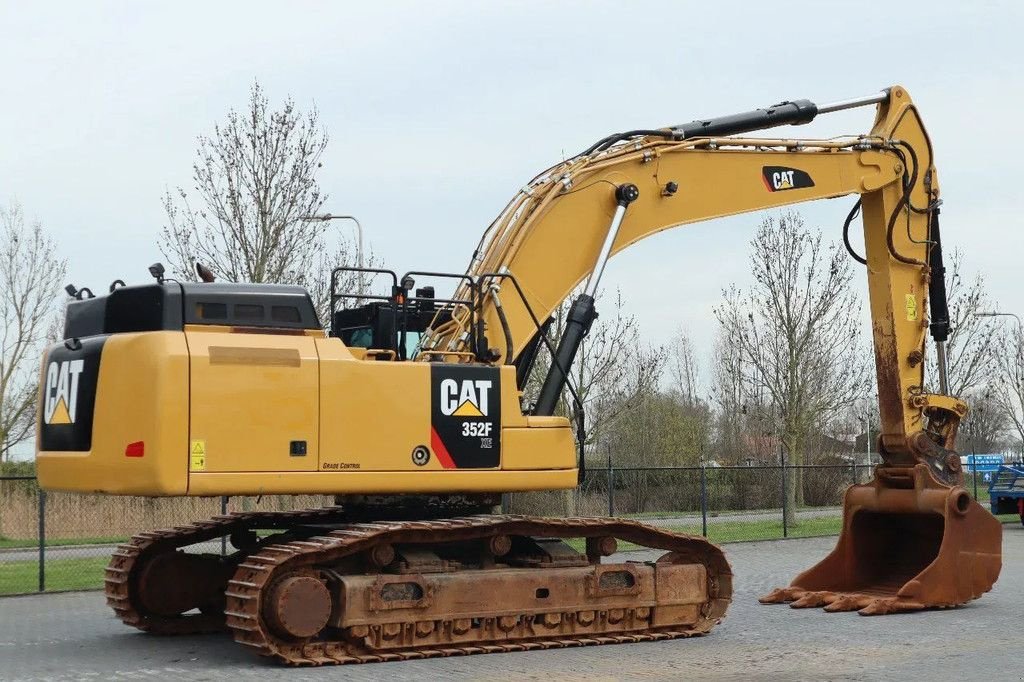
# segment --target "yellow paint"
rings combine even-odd
[[[267,494],[334,494],[340,491],[356,494],[441,493],[457,490],[461,492],[527,491],[536,490],[570,489],[576,486],[579,474],[575,468],[564,469],[504,470],[433,470],[428,467],[421,467],[416,470],[397,472],[369,472],[357,470],[304,472],[285,472],[269,475],[262,473],[193,473],[190,478],[190,495],[205,496]]]
[[[521,470],[542,469],[546,468],[557,469],[570,469],[574,467],[576,455],[572,433],[565,418],[551,416],[550,428],[544,428],[531,420],[544,418],[531,418],[530,428],[507,428],[502,431],[503,451],[518,455],[510,460],[502,463],[505,469]]]
[[[358,465],[361,471],[441,470],[441,465],[434,456],[425,467],[416,467],[411,460],[412,449],[430,442],[430,367],[420,363],[356,360],[340,340],[332,338],[316,341],[320,360],[320,425],[319,469],[345,465]]]
[[[66,425],[72,423],[68,409],[62,396],[58,400],[53,413],[49,421],[49,424],[56,425]]]
[[[104,346],[96,395],[91,452],[37,451],[37,470],[40,484],[44,489],[135,495],[183,495],[188,493],[189,443],[189,415],[188,350],[183,332],[121,333],[110,337]],[[124,455],[127,444],[140,441],[145,442],[145,456],[128,458]]]
[[[190,388],[191,393],[190,424],[192,437],[201,436],[210,452],[215,452],[217,457],[205,461],[206,471],[311,471],[317,469],[318,445],[318,361],[314,339],[303,335],[209,332],[198,329],[186,332],[191,357]],[[295,457],[289,455],[290,441],[307,441],[307,456]]]
[[[482,417],[484,416],[476,405],[468,401],[464,401],[453,413],[453,416],[462,417]]]
[[[906,294],[905,301],[906,319],[909,321],[917,321],[918,317],[918,307],[916,298],[914,294]]]

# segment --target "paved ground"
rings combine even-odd
[[[834,545],[835,537],[726,545],[736,576],[736,596],[726,620],[708,636],[692,640],[543,651],[319,669],[284,669],[252,657],[224,636],[158,638],[131,631],[112,618],[97,592],[0,598],[0,678],[7,680],[118,680],[164,678],[198,680],[263,679],[280,681],[333,679],[446,680],[635,680],[759,680],[1024,679],[1019,657],[1021,619],[1024,612],[1024,528],[1004,525],[1004,570],[992,593],[961,609],[873,618],[757,605],[754,598],[824,555]],[[643,553],[632,553],[630,558],[644,558]]]

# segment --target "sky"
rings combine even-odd
[[[538,171],[614,131],[670,125],[804,97],[820,103],[869,94],[896,83],[906,86],[920,108],[934,144],[942,189],[944,242],[962,251],[966,273],[982,272],[1002,310],[1024,314],[1018,274],[1024,249],[1024,214],[1019,206],[1021,142],[1015,132],[1024,109],[1023,2],[1001,2],[681,2],[299,2],[0,2],[0,203],[16,200],[56,238],[73,283],[103,292],[114,278],[143,282],[148,264],[161,259],[156,237],[165,220],[160,199],[168,188],[189,187],[197,136],[210,133],[232,107],[243,108],[255,78],[275,105],[290,95],[301,109],[316,107],[330,137],[319,182],[330,196],[325,211],[358,216],[374,252],[393,270],[463,270],[481,233],[518,189]],[[749,285],[748,243],[761,217],[752,214],[666,231],[612,258],[602,280],[604,289],[618,289],[650,343],[665,343],[682,327],[703,359],[709,358],[715,333],[712,310],[729,284]],[[827,116],[779,135],[811,137],[868,132],[873,112],[860,109]],[[806,221],[837,241],[852,198],[801,205]]]

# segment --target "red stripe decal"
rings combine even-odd
[[[442,440],[434,428],[432,426],[431,431],[431,447],[439,461],[445,469],[450,469],[457,468]]]

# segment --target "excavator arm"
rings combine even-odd
[[[587,282],[568,315],[568,330],[535,409],[539,414],[549,413],[565,385],[564,374],[595,315],[593,300],[607,258],[660,231],[721,217],[847,195],[859,195],[862,211],[881,418],[881,451],[887,462],[904,466],[925,460],[941,480],[954,483],[959,473],[959,458],[951,453],[957,426],[967,407],[961,400],[926,392],[923,373],[930,283],[944,310],[944,283],[929,261],[941,253],[936,226],[939,190],[930,143],[916,107],[904,88],[896,86],[869,97],[818,107],[805,100],[756,111],[666,129],[610,137],[584,153],[544,172],[523,188],[486,232],[467,272],[484,291],[479,316],[493,339],[505,339],[492,353],[500,362],[525,362],[524,351],[538,335],[538,325],[581,283]],[[819,113],[878,103],[876,118],[869,134],[824,140],[707,136],[812,120]],[[472,330],[451,321],[427,334],[421,346],[423,360],[435,349],[459,349]]]
[[[756,111],[664,129],[636,131],[604,138],[586,151],[542,173],[522,189],[487,230],[466,273],[481,303],[476,310],[457,313],[425,334],[418,359],[433,360],[437,352],[468,351],[479,360],[517,364],[520,380],[525,376],[543,330],[542,323],[573,290],[583,284],[568,313],[564,330],[533,413],[551,414],[566,384],[568,370],[595,317],[594,296],[608,257],[659,231],[715,218],[827,198],[858,195],[864,233],[867,272],[881,424],[879,446],[882,462],[870,484],[851,486],[845,495],[843,529],[834,552],[790,583],[762,598],[763,603],[791,602],[795,607],[824,606],[831,611],[857,610],[866,615],[961,604],[989,590],[1000,572],[1001,525],[964,490],[960,460],[953,447],[966,404],[946,394],[944,343],[949,332],[938,220],[939,190],[931,144],[916,107],[905,89],[896,85],[877,95],[819,107],[803,99]],[[869,134],[821,140],[745,137],[750,132],[779,125],[808,122],[820,113],[877,104],[875,121]],[[923,375],[928,329],[936,342],[940,392],[928,393]],[[490,348],[484,332],[495,338],[499,329],[505,347]],[[849,249],[848,231],[857,207],[847,219],[843,234]]]

